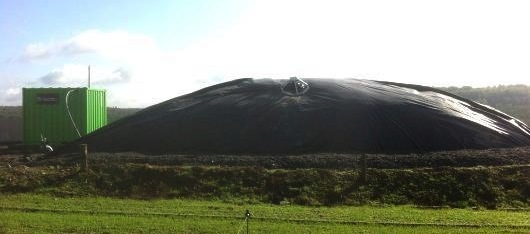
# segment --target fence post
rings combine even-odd
[[[361,160],[360,167],[361,165],[361,178],[360,178],[362,183],[365,183],[366,181],[366,169],[367,165],[366,158],[366,154],[362,154],[360,158]]]
[[[88,171],[88,153],[87,144],[80,144],[81,155],[82,165],[82,171]]]

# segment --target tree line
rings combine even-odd
[[[439,88],[448,92],[482,104],[490,106],[506,113],[530,125],[530,86],[522,85],[500,85],[498,86],[480,88],[473,88],[468,86],[458,87],[453,87]]]

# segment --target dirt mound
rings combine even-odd
[[[150,154],[185,153],[240,154],[286,154],[316,152],[405,153],[465,149],[503,148],[530,145],[530,130],[524,123],[499,111],[436,89],[422,86],[355,79],[306,79],[302,80],[240,79],[213,86],[151,106],[131,116],[116,122],[59,149],[59,153],[70,152],[78,149],[78,143],[88,143],[90,151],[111,152],[133,151]]]

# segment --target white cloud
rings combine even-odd
[[[214,72],[207,64],[211,61],[206,57],[211,56],[210,52],[195,49],[169,52],[160,50],[152,38],[142,34],[134,34],[123,31],[114,31],[108,32],[97,30],[89,30],[62,41],[47,43],[37,43],[27,46],[21,61],[48,60],[57,57],[67,57],[89,54],[95,55],[99,64],[106,64],[103,66],[92,66],[91,75],[92,84],[96,87],[109,89],[109,104],[113,106],[144,107],[212,84],[213,80],[218,81],[225,81],[218,77],[210,78]],[[79,64],[65,64],[61,67],[56,68],[38,78],[36,85],[53,86],[87,86],[87,66]]]
[[[122,31],[118,31],[106,32],[98,30],[87,30],[76,35],[68,39],[46,43],[36,43],[28,45],[19,60],[28,61],[47,59],[60,56],[67,56],[94,53],[104,56],[111,59],[122,59],[127,60],[142,56],[151,56],[152,53],[156,53],[157,49],[154,42],[150,37],[140,34],[135,34]]]
[[[60,84],[64,83],[63,78],[64,75],[62,71],[55,70],[42,77],[40,79],[43,84],[48,85]]]
[[[20,88],[9,88],[6,90],[6,94],[9,96],[15,96],[20,95],[21,91],[20,92]]]
[[[0,90],[0,100],[2,100],[2,105],[21,105],[22,103],[21,87],[10,87],[3,90]]]
[[[83,65],[75,64],[67,64],[59,69],[55,69],[47,74],[39,78],[39,83],[49,86],[86,86],[88,83],[88,67]],[[111,70],[107,69],[97,68],[96,69],[92,68],[90,73],[91,75],[91,84],[98,85],[105,85],[112,84],[129,82],[131,78],[130,72],[124,68],[119,68]]]

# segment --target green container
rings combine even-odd
[[[23,141],[25,145],[37,145],[41,143],[41,136],[46,137],[49,142],[52,146],[62,145],[63,144],[79,138],[79,135],[84,136],[106,125],[107,121],[106,95],[105,90],[101,90],[85,88],[23,88]]]

